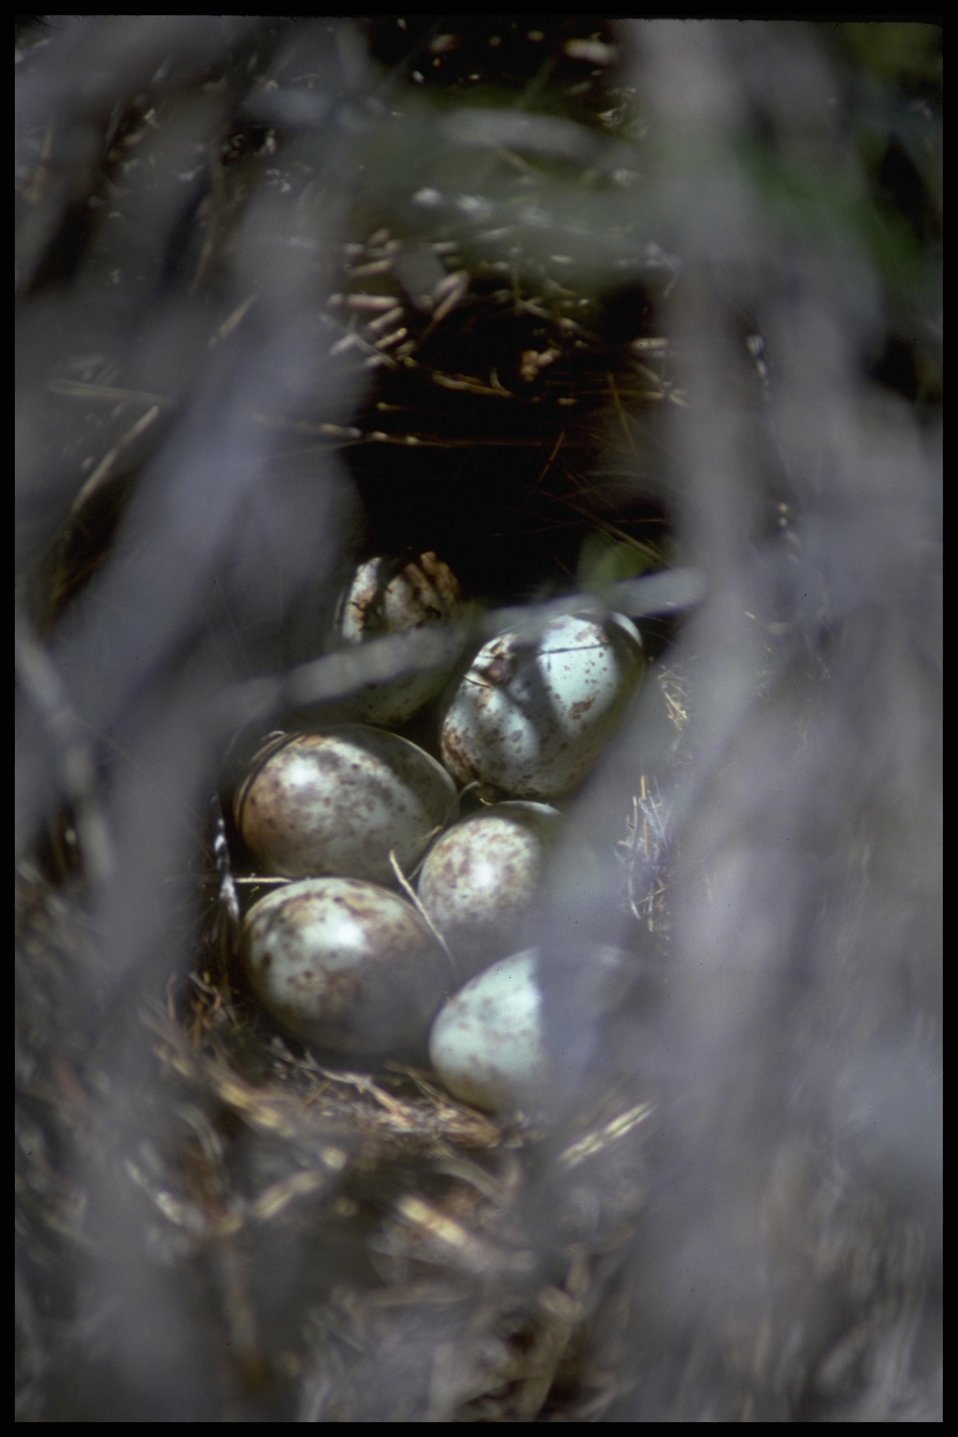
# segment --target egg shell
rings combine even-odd
[[[413,907],[396,894],[377,885],[354,879],[333,878],[306,880],[287,885],[255,903],[244,919],[243,953],[246,970],[258,998],[280,1024],[295,1035],[341,1054],[396,1055],[420,1050],[448,983],[449,971],[445,954]]]
[[[537,642],[507,631],[483,647],[460,683],[443,722],[441,737],[442,761],[461,785],[476,781],[488,791],[522,798],[551,799],[572,791],[583,781],[625,713],[645,666],[640,636],[630,621],[617,614],[605,620],[575,615],[558,617],[547,624]]]
[[[388,633],[401,633],[433,623],[446,621],[457,613],[462,603],[461,587],[451,569],[430,550],[420,555],[414,561],[404,564],[385,557],[374,558],[359,566],[340,606],[339,629],[344,640],[356,643]]]
[[[564,816],[556,809],[540,803],[516,801],[493,805],[460,821],[444,833],[431,847],[418,878],[418,893],[423,906],[449,946],[463,977],[514,951],[521,944],[524,925],[534,910],[550,849],[561,831]]]
[[[354,646],[386,635],[402,635],[429,625],[454,623],[464,612],[461,590],[453,571],[430,550],[404,566],[387,557],[376,557],[360,565],[340,604],[337,619],[338,640]],[[349,717],[389,727],[407,722],[441,689],[459,653],[459,641],[451,632],[448,665],[383,684],[372,684],[348,702]]]
[[[455,786],[444,768],[421,748],[402,737],[365,725],[345,725],[323,732],[296,733],[266,747],[255,760],[236,797],[235,814],[241,834],[263,873],[297,877],[330,875],[362,878],[387,884],[394,882],[388,854],[393,848],[403,869],[412,869],[434,831],[455,816],[457,801]]]
[[[548,1081],[541,999],[536,968],[537,952],[529,950],[506,957],[472,979],[441,1008],[431,1028],[428,1051],[433,1068],[449,1091],[463,1101],[485,1110],[504,1111],[535,1107]]]

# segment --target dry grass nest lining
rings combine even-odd
[[[339,1341],[383,1355],[414,1316],[455,1307],[470,1312],[468,1330],[451,1340],[433,1380],[434,1418],[531,1420],[554,1411],[582,1418],[599,1415],[632,1378],[627,1366],[585,1360],[586,1338],[599,1311],[617,1303],[616,1254],[626,1252],[644,1199],[635,1138],[654,1112],[654,1102],[607,1090],[582,1114],[557,1151],[546,1129],[525,1118],[500,1121],[481,1115],[444,1091],[429,1071],[388,1062],[378,1075],[325,1066],[306,1048],[287,1044],[247,995],[235,993],[231,979],[239,972],[235,933],[211,885],[198,962],[186,981],[171,982],[168,1006],[147,1016],[163,1078],[184,1127],[175,1189],[168,1169],[133,1174],[164,1219],[195,1244],[263,1242],[267,1228],[274,1242],[362,1244],[364,1269],[323,1297],[323,1320]],[[623,843],[623,898],[642,927],[664,927],[667,886],[664,865],[656,869],[654,891],[636,896],[631,857],[658,840],[645,815],[656,810],[646,784]],[[543,1160],[566,1183],[561,1239],[544,1264],[536,1214],[536,1180]],[[362,1420],[356,1361],[351,1358],[327,1420]],[[674,669],[653,670],[679,738],[683,716],[680,676]],[[309,1342],[278,1353],[248,1353],[252,1369],[308,1363]]]
[[[436,1360],[426,1405],[434,1420],[513,1420],[599,1416],[632,1379],[626,1358],[609,1347],[598,1367],[585,1342],[599,1315],[614,1328],[618,1272],[643,1204],[643,1176],[634,1138],[646,1130],[654,1104],[610,1091],[563,1134],[559,1150],[547,1130],[527,1121],[499,1123],[445,1094],[431,1073],[391,1063],[378,1076],[326,1067],[301,1046],[288,1046],[253,1000],[233,987],[239,971],[235,939],[211,872],[203,881],[205,908],[194,971],[170,979],[166,1006],[153,1005],[130,1025],[150,1043],[154,1060],[144,1103],[160,1116],[165,1142],[146,1141],[132,1160],[122,1151],[122,1180],[145,1198],[144,1232],[172,1269],[184,1275],[199,1268],[215,1290],[222,1253],[232,1253],[239,1272],[276,1247],[302,1254],[290,1310],[300,1316],[281,1342],[264,1330],[262,1272],[236,1280],[225,1295],[230,1339],[251,1400],[286,1379],[302,1394],[310,1391],[310,1364],[339,1372],[334,1393],[323,1399],[325,1420],[362,1420],[367,1364],[387,1359],[393,1343],[400,1363],[408,1326],[454,1312],[463,1319]],[[84,949],[93,939],[67,884],[57,889],[33,870],[21,880],[21,951],[47,973],[39,984],[54,994],[53,1016],[44,1022],[62,1090],[44,1092],[50,1130],[83,1149],[102,1140],[103,1104],[95,1054],[71,1042],[67,1026],[71,964],[96,960]],[[78,1253],[85,1245],[83,1187],[73,1187],[69,1161],[61,1172],[28,1176],[43,1202],[51,1184],[72,1194],[55,1215],[45,1217]],[[663,912],[662,871],[641,912],[629,883],[630,856],[653,839],[639,809],[624,839],[623,899],[643,925]],[[537,1210],[542,1163],[567,1179],[558,1241],[543,1248]],[[681,742],[682,686],[678,671],[657,665],[652,670]],[[351,1252],[355,1266],[329,1284],[327,1256],[341,1244]],[[315,1323],[329,1329],[318,1346]]]
[[[433,1418],[532,1420],[559,1403],[564,1415],[593,1416],[622,1390],[626,1370],[583,1368],[584,1340],[599,1307],[615,1296],[616,1253],[627,1249],[642,1202],[642,1187],[629,1138],[653,1113],[651,1101],[623,1110],[616,1094],[605,1094],[604,1114],[593,1112],[548,1160],[569,1183],[564,1239],[544,1264],[531,1194],[546,1133],[527,1124],[500,1124],[457,1102],[425,1071],[389,1063],[380,1075],[332,1069],[266,1035],[260,1019],[193,975],[187,1023],[171,1009],[148,1017],[163,1078],[184,1130],[174,1167],[130,1172],[155,1205],[159,1220],[181,1233],[184,1247],[296,1244],[304,1262],[338,1244],[364,1249],[360,1269],[323,1296],[323,1321],[352,1354],[327,1420],[361,1420],[357,1348],[388,1364],[391,1342],[401,1342],[408,1323],[458,1305],[469,1324],[437,1359],[449,1369],[434,1373]],[[246,1353],[251,1370],[287,1367],[299,1376],[311,1350],[305,1331],[288,1349]],[[304,1315],[315,1306],[302,1294]]]
[[[154,1080],[142,1095],[144,1132],[150,1131],[149,1110],[165,1114],[166,1146],[146,1141],[118,1177],[144,1197],[143,1238],[184,1283],[207,1282],[250,1400],[288,1381],[308,1395],[312,1376],[339,1374],[316,1420],[361,1420],[369,1365],[413,1360],[403,1346],[412,1331],[439,1321],[449,1334],[447,1348],[436,1354],[428,1405],[433,1419],[531,1420],[574,1393],[579,1416],[603,1405],[618,1389],[609,1374],[593,1374],[581,1390],[582,1333],[607,1291],[617,1249],[626,1242],[638,1189],[624,1179],[613,1221],[598,1222],[588,1207],[544,1273],[528,1203],[530,1160],[544,1134],[497,1125],[448,1097],[425,1073],[392,1065],[380,1076],[329,1069],[266,1033],[265,1019],[233,1002],[225,972],[215,986],[192,974],[185,988],[132,1025],[149,1036],[156,1062]],[[50,1108],[44,1128],[55,1150],[67,1136],[82,1149],[105,1142],[95,1063],[62,1035],[54,1088],[24,1080],[22,1090]],[[63,987],[64,961],[77,959],[80,939],[70,906],[35,875],[21,884],[21,943],[29,959],[59,967],[54,982]],[[25,1183],[42,1205],[40,1227],[79,1258],[87,1246],[85,1194],[39,1141]],[[643,1105],[568,1139],[557,1161],[572,1179],[587,1174],[589,1163],[645,1121],[650,1107]],[[271,1275],[256,1256],[279,1250],[297,1253],[297,1273],[282,1341],[267,1329]],[[330,1284],[327,1267],[340,1249],[349,1254],[343,1279]],[[450,1311],[469,1315],[465,1327],[448,1324]],[[412,1383],[410,1400],[421,1415],[423,1398]]]
[[[404,1345],[411,1331],[439,1326],[447,1334],[426,1388],[412,1383],[410,1415],[441,1420],[519,1420],[598,1416],[632,1380],[627,1356],[606,1344],[600,1364],[586,1342],[597,1324],[614,1329],[622,1266],[643,1204],[644,1182],[639,1147],[653,1111],[652,1101],[609,1090],[563,1134],[560,1148],[545,1127],[488,1119],[445,1093],[429,1072],[389,1063],[378,1076],[324,1066],[307,1049],[287,1044],[249,996],[233,988],[239,973],[235,939],[211,872],[203,882],[205,908],[193,972],[170,979],[167,1002],[141,1013],[132,1025],[154,1054],[143,1102],[158,1117],[164,1140],[145,1140],[133,1158],[122,1149],[120,1181],[143,1196],[145,1238],[181,1278],[197,1273],[226,1328],[250,1401],[288,1381],[298,1403],[310,1401],[311,1383],[339,1374],[316,1410],[326,1420],[362,1420],[370,1366],[422,1360]],[[48,1028],[65,1091],[45,1094],[50,1132],[64,1124],[80,1151],[104,1138],[99,1129],[112,1102],[103,1103],[95,1053],[72,1047],[64,1023],[70,964],[92,958],[82,952],[89,936],[66,887],[58,891],[35,873],[22,884],[22,948],[49,971],[56,1013]],[[629,885],[632,854],[653,840],[640,809],[622,841],[622,900],[644,926],[663,917],[662,870],[645,906]],[[289,1314],[279,1339],[268,1323],[270,1274],[259,1264],[277,1248],[295,1256],[296,1279],[286,1278]],[[70,1249],[83,1250],[86,1194],[72,1183],[68,1165],[50,1180],[74,1194],[52,1221]],[[540,1226],[543,1165],[564,1181],[557,1238],[543,1245]],[[675,669],[652,668],[680,741],[681,681]],[[348,1251],[349,1262],[331,1279],[329,1255]],[[237,1270],[223,1293],[220,1272],[224,1261]],[[51,1185],[43,1173],[29,1178],[39,1193]]]
[[[625,1372],[590,1370],[583,1388],[583,1339],[598,1306],[610,1298],[617,1251],[627,1245],[642,1198],[636,1174],[623,1172],[618,1191],[604,1193],[605,1214],[596,1211],[588,1164],[626,1138],[651,1115],[652,1103],[640,1104],[567,1139],[556,1163],[570,1182],[582,1184],[580,1214],[570,1201],[565,1245],[551,1255],[551,1272],[545,1274],[528,1205],[529,1160],[544,1134],[491,1122],[447,1096],[422,1071],[390,1065],[381,1076],[326,1069],[307,1054],[293,1054],[276,1040],[255,1054],[267,1073],[256,1084],[239,1075],[236,1052],[251,1036],[236,1029],[237,1015],[215,1002],[196,1017],[205,1034],[200,1048],[171,1015],[153,1018],[158,1057],[191,1128],[180,1160],[192,1179],[171,1196],[168,1174],[133,1173],[167,1221],[182,1231],[188,1244],[225,1243],[263,1242],[267,1226],[276,1240],[296,1243],[304,1253],[357,1236],[365,1246],[365,1273],[335,1287],[324,1301],[323,1317],[337,1341],[353,1349],[352,1377],[338,1393],[327,1420],[362,1420],[349,1404],[357,1347],[388,1365],[390,1341],[400,1341],[408,1321],[455,1304],[470,1312],[467,1332],[451,1342],[433,1381],[461,1389],[437,1400],[433,1415],[531,1421],[559,1399],[584,1418],[618,1394]],[[308,1350],[271,1351],[269,1362],[296,1369],[309,1360]],[[236,1150],[248,1152],[252,1138],[260,1186],[237,1168]],[[246,1355],[254,1366],[266,1357],[253,1350]]]
[[[252,1244],[361,1248],[360,1269],[322,1295],[322,1311],[333,1345],[344,1341],[353,1350],[327,1417],[354,1421],[363,1408],[355,1350],[384,1355],[414,1318],[454,1308],[470,1315],[466,1329],[450,1342],[433,1379],[434,1418],[530,1420],[553,1411],[584,1417],[600,1415],[633,1376],[610,1348],[602,1365],[586,1359],[586,1339],[601,1308],[614,1327],[617,1256],[626,1254],[643,1202],[643,1181],[635,1140],[654,1112],[654,1101],[606,1090],[563,1135],[560,1149],[533,1119],[497,1121],[469,1108],[444,1091],[430,1072],[390,1062],[377,1074],[326,1066],[301,1045],[288,1045],[249,996],[233,989],[239,970],[236,934],[210,880],[197,963],[188,978],[171,980],[167,1005],[144,1015],[178,1138],[176,1150],[130,1173],[155,1207],[157,1223],[176,1232],[184,1254],[224,1243],[243,1251]],[[644,785],[621,843],[622,900],[642,928],[664,927],[668,876],[664,863],[655,869],[653,892],[636,893],[633,857],[658,841],[653,785]],[[313,1340],[302,1330],[280,1352],[250,1339],[246,1360],[254,1386],[279,1367],[301,1380]],[[565,1184],[561,1237],[544,1264],[535,1190],[543,1161]],[[684,720],[678,671],[656,665],[652,672],[679,741]],[[307,1282],[297,1301],[305,1315],[320,1299]]]

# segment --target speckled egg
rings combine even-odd
[[[258,998],[280,1024],[295,1035],[341,1054],[398,1055],[420,1049],[448,982],[448,961],[416,910],[396,894],[374,884],[353,879],[331,878],[300,881],[284,886],[255,903],[244,920],[243,953],[247,973]]]
[[[253,763],[235,799],[237,825],[261,872],[296,877],[336,875],[393,883],[389,854],[393,848],[404,871],[413,867],[433,833],[455,817],[457,801],[454,783],[439,763],[408,739],[365,725],[345,725],[322,732],[296,733],[267,746]]]
[[[512,632],[504,633],[482,648],[459,685],[445,716],[441,736],[442,761],[461,785],[476,781],[487,791],[523,798],[553,799],[574,790],[584,779],[623,716],[645,667],[640,635],[628,619],[614,614],[605,620],[575,615],[559,617],[546,625],[538,640],[527,640]]]
[[[460,585],[450,568],[430,550],[407,564],[381,556],[361,564],[340,603],[337,620],[338,640],[354,646],[387,635],[400,635],[438,624],[452,625],[464,612]],[[350,715],[369,723],[390,726],[406,723],[443,685],[450,665],[455,662],[460,645],[450,629],[450,647],[447,666],[384,684],[371,684],[349,702]]]
[[[493,805],[457,823],[436,841],[422,866],[417,890],[424,907],[449,946],[463,977],[515,950],[522,940],[524,926],[536,903],[549,852],[563,825],[563,817],[554,807],[532,802],[514,801]]]
[[[444,1085],[460,1099],[482,1109],[507,1111],[535,1106],[548,1080],[540,993],[536,971],[536,952],[531,949],[505,958],[472,979],[440,1009],[429,1035],[429,1059]]]

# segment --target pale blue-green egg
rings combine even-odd
[[[433,1023],[429,1038],[429,1059],[444,1085],[456,1097],[479,1108],[495,1111],[533,1110],[544,1093],[548,1079],[541,997],[537,976],[537,954],[532,949],[506,957],[472,979],[443,1006]]]
[[[646,665],[640,636],[632,623],[619,614],[601,618],[571,614],[551,620],[536,639],[508,631],[481,648],[458,687],[445,715],[441,735],[442,761],[461,785],[476,782],[491,794],[546,800],[569,793],[582,783],[624,715]]]

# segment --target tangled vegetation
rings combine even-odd
[[[577,17],[78,17],[23,18],[17,36],[17,728],[18,1414],[21,1421],[911,1421],[940,1416],[940,33],[924,23],[625,22]],[[430,551],[450,563],[487,626],[589,592],[638,616],[653,664],[632,718],[569,808],[603,862],[587,882],[574,849],[561,855],[541,922],[547,1031],[563,1070],[547,1110],[500,1122],[450,1098],[424,1064],[344,1065],[282,1036],[255,1003],[236,962],[236,893],[246,903],[242,856],[220,801],[248,744],[371,678],[324,651],[334,602],[350,566],[371,554]],[[628,956],[615,997],[581,958],[583,932]]]

